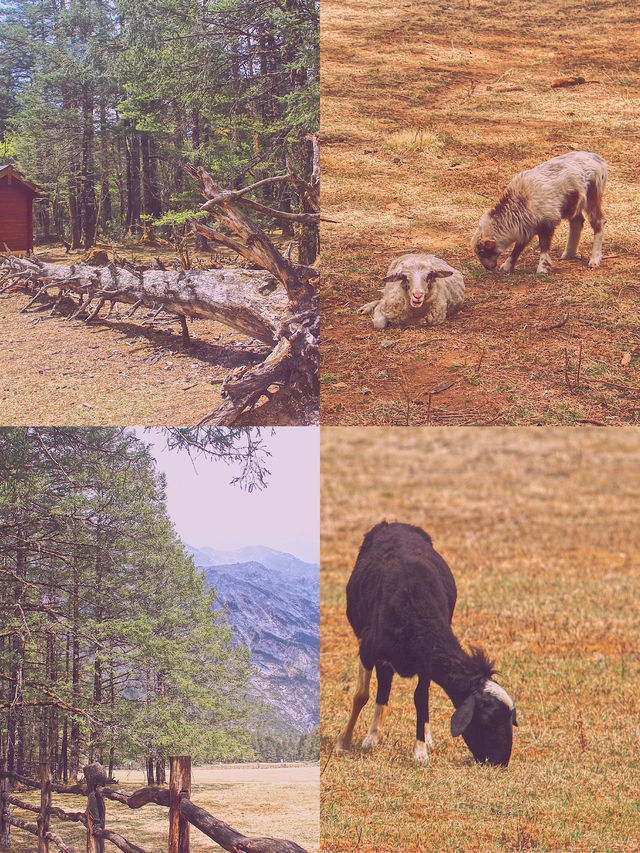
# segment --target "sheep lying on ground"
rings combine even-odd
[[[506,273],[511,272],[520,254],[537,233],[539,241],[540,255],[537,274],[551,272],[550,247],[554,231],[563,218],[569,220],[570,228],[567,246],[562,259],[575,258],[586,214],[594,233],[594,242],[589,268],[598,267],[601,263],[604,219],[602,208],[602,200],[607,178],[607,164],[599,155],[589,152],[569,152],[522,172],[515,176],[494,208],[483,216],[470,244],[485,268],[491,270],[495,269],[499,255],[515,243],[508,259],[501,265],[500,270]]]
[[[441,324],[464,304],[465,286],[462,274],[442,260],[432,255],[424,253],[413,253],[403,255],[392,262],[385,278],[385,286],[382,298],[366,304],[360,308],[360,313],[372,315],[374,327],[382,330],[388,325],[404,325],[424,319],[428,325]]]

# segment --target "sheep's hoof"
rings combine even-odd
[[[365,738],[362,744],[362,750],[370,750],[377,746],[378,742],[378,738],[376,735],[368,734]]]
[[[590,260],[587,267],[591,269],[599,267],[601,262],[601,258],[597,259],[590,259]]]
[[[428,763],[429,758],[425,742],[416,741],[414,749],[414,761],[420,764],[424,764]]]
[[[499,268],[502,273],[509,274],[512,272],[512,267],[509,261],[505,261]]]
[[[349,751],[350,747],[350,744],[344,744],[340,738],[339,738],[334,748],[334,753],[339,754],[343,754]]]

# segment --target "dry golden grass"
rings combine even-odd
[[[318,765],[310,764],[287,766],[263,765],[213,765],[193,768],[191,798],[195,803],[246,835],[290,838],[312,853],[319,851],[319,819],[318,815],[319,775]],[[151,804],[135,811],[112,801],[107,801],[107,828],[118,832],[151,853],[164,853],[168,848],[168,809]],[[85,848],[86,831],[76,825],[62,823],[54,819],[51,827],[78,853]],[[116,773],[120,790],[134,790],[147,784],[142,772],[122,770]],[[32,853],[36,846],[35,837],[13,828],[11,850],[17,853]],[[222,848],[191,827],[190,844],[192,853],[208,853]],[[54,794],[54,803],[68,811],[86,809],[86,799]],[[35,803],[40,800],[36,792],[22,794],[22,799]],[[16,815],[35,823],[35,815],[15,810]]]
[[[639,727],[640,601],[640,435],[636,429],[501,428],[398,429],[364,428],[322,428],[322,457],[322,753],[321,800],[323,851],[637,851],[640,847],[640,731]],[[365,532],[383,518],[418,524],[428,530],[455,574],[459,593],[453,628],[462,642],[482,645],[495,660],[501,680],[517,703],[519,724],[508,770],[475,766],[462,740],[449,737],[449,721],[453,708],[440,687],[432,687],[430,708],[435,745],[426,768],[413,764],[414,721],[413,681],[396,679],[392,691],[386,736],[373,754],[359,749],[370,721],[375,691],[356,728],[353,752],[341,757],[333,753],[334,742],[348,715],[357,672],[357,645],[346,619],[344,588]]]
[[[640,240],[637,111],[640,83],[635,5],[628,0],[600,3],[593,0],[540,0],[506,4],[493,0],[459,0],[429,4],[408,0],[328,0],[322,4],[322,55],[323,211],[339,224],[323,226],[323,424],[572,423],[589,420],[612,424],[638,421],[640,409]],[[515,173],[573,148],[599,151],[611,166],[605,201],[607,220],[602,268],[592,271],[585,268],[593,237],[587,224],[576,262],[559,262],[567,232],[566,223],[559,228],[552,247],[553,275],[536,277],[537,254],[533,247],[525,252],[511,277],[484,271],[468,244],[478,221]],[[461,313],[441,327],[377,331],[356,310],[375,296],[391,257],[414,248],[431,251],[461,269],[467,283],[467,304]],[[578,75],[588,82],[571,88],[550,88],[552,81]]]

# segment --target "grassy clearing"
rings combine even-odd
[[[509,5],[493,0],[461,0],[432,4],[409,0],[394,5],[385,0],[328,0],[322,4],[323,213],[338,224],[325,223],[323,237],[323,373],[348,376],[342,385],[323,386],[323,424],[557,424],[594,420],[604,424],[636,423],[640,417],[640,244],[637,112],[640,83],[635,5],[625,0],[598,4],[596,25],[588,4],[574,0],[529,0]],[[537,256],[534,246],[525,251],[512,277],[486,272],[472,254],[468,243],[478,221],[517,172],[571,149],[596,150],[610,164],[603,265],[598,271],[586,269],[593,235],[586,226],[577,261],[559,261],[568,232],[566,222],[558,229],[552,246],[553,274],[536,277]],[[462,270],[468,287],[465,309],[442,327],[376,331],[356,310],[375,296],[392,257],[416,248],[433,252]],[[551,89],[551,82],[570,77],[584,77],[585,85]],[[580,352],[580,373],[565,371],[567,357],[576,361]],[[381,366],[389,371],[388,379],[377,377]]]
[[[318,817],[319,771],[315,764],[285,766],[263,765],[215,765],[193,768],[191,800],[246,835],[287,838],[295,841],[312,853],[319,850],[319,821]],[[107,801],[107,828],[117,832],[152,853],[164,853],[168,848],[168,809],[152,805],[133,811],[115,802]],[[52,820],[52,828],[76,851],[85,849],[86,833],[75,826]],[[134,790],[147,784],[141,772],[122,770],[116,774],[120,790]],[[31,853],[35,848],[35,837],[13,828],[11,850],[17,853]],[[208,853],[221,848],[192,827],[190,834],[191,850],[195,853]],[[54,803],[68,811],[86,809],[86,799],[54,795]],[[35,816],[16,809],[14,814],[34,822]],[[22,798],[34,803],[40,798],[32,792]]]
[[[324,428],[322,432],[322,770],[321,784],[323,851],[637,851],[640,847],[640,746],[638,685],[640,674],[640,531],[639,527],[640,435],[633,429],[601,429],[437,429]],[[393,686],[386,736],[372,755],[359,750],[371,718],[373,698],[359,721],[351,754],[338,757],[331,750],[346,720],[355,683],[358,648],[344,613],[344,588],[365,532],[382,518],[419,524],[431,533],[436,547],[452,567],[459,591],[453,629],[464,644],[481,644],[496,661],[502,681],[516,701],[519,721],[511,763],[506,771],[475,765],[461,740],[449,737],[450,702],[437,685],[431,689],[431,721],[435,744],[428,767],[415,767],[412,758],[414,733],[413,682],[397,679]]]

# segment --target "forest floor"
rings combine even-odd
[[[640,539],[639,514],[640,434],[637,429],[444,428],[440,429],[323,428],[321,436],[322,483],[321,578],[321,806],[322,850],[333,853],[441,851],[636,851],[640,849],[640,732],[638,728],[640,661]],[[366,531],[383,519],[418,524],[432,535],[434,546],[452,568],[459,594],[452,626],[463,646],[481,645],[500,671],[496,678],[515,700],[518,722],[508,769],[476,765],[461,738],[450,738],[451,703],[439,686],[431,685],[430,714],[434,743],[427,766],[414,764],[415,718],[413,699],[414,679],[394,679],[383,741],[370,753],[360,749],[372,717],[376,688],[357,725],[351,753],[336,755],[333,746],[349,715],[357,676],[357,643],[345,616],[345,586]]]
[[[317,764],[210,765],[192,768],[192,801],[241,833],[252,836],[268,836],[293,840],[311,853],[319,851],[319,819],[318,815],[319,771]],[[118,803],[106,800],[107,828],[118,832],[151,853],[164,853],[168,848],[168,809],[153,805],[134,811]],[[54,820],[51,827],[76,851],[85,850],[86,832],[77,826]],[[118,789],[132,791],[147,784],[142,771],[118,770],[116,774]],[[190,848],[193,853],[210,853],[221,848],[197,830],[190,828]],[[35,837],[13,828],[11,850],[17,853],[33,853]],[[86,799],[69,796],[54,795],[54,804],[68,811],[86,809]],[[22,795],[22,799],[37,801],[32,792]],[[15,810],[15,814],[34,820],[34,816]]]
[[[151,312],[141,308],[130,320],[125,317],[131,306],[120,305],[120,315],[105,319],[106,308],[89,325],[79,318],[70,322],[62,313],[51,317],[48,307],[36,304],[25,313],[20,313],[31,297],[21,292],[0,295],[0,425],[100,425],[139,424],[149,426],[171,424],[192,426],[218,407],[221,401],[220,386],[232,370],[263,360],[251,355],[251,340],[226,326],[209,320],[188,320],[191,343],[183,344],[179,319],[166,317],[153,323],[144,320]],[[298,413],[276,398],[243,419],[244,425],[291,425],[299,422]],[[114,250],[134,264],[150,264],[157,256],[170,268],[176,254],[170,247],[120,246],[103,246],[111,259]],[[68,264],[79,261],[84,252],[67,252],[60,246],[36,246],[36,256],[45,262]],[[194,253],[191,265],[209,265],[212,257],[206,253]],[[73,304],[69,301],[67,315],[73,314]]]
[[[512,5],[493,0],[449,0],[428,4],[414,0],[328,0],[322,3],[321,109],[323,154],[323,215],[338,222],[323,225],[322,424],[570,424],[592,421],[606,425],[640,421],[640,148],[636,117],[640,86],[636,5],[628,0],[526,0]],[[491,207],[514,174],[568,150],[598,151],[609,162],[603,266],[587,270],[593,234],[586,223],[576,261],[559,261],[569,232],[566,222],[557,229],[552,248],[554,267],[550,275],[536,276],[537,240],[523,253],[512,276],[485,271],[468,245],[481,215]],[[416,249],[436,254],[462,271],[467,287],[465,308],[442,326],[376,330],[357,308],[376,297],[391,258]],[[551,83],[571,77],[584,77],[583,85],[552,87]]]

